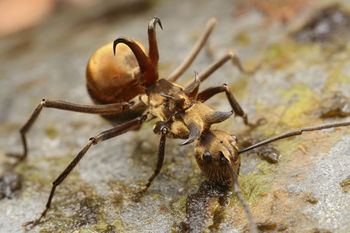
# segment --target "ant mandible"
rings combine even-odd
[[[253,73],[243,68],[239,59],[234,52],[228,52],[202,72],[195,75],[195,80],[187,86],[183,87],[175,83],[190,66],[207,41],[217,22],[214,18],[209,19],[204,31],[187,57],[166,79],[158,79],[158,63],[159,57],[155,29],[157,24],[162,28],[161,20],[155,17],[148,23],[148,33],[149,49],[148,53],[140,42],[124,37],[119,38],[97,50],[90,59],[86,71],[87,88],[89,94],[96,105],[84,105],[55,100],[43,99],[20,130],[23,147],[23,154],[11,154],[21,161],[27,157],[28,151],[26,139],[26,134],[37,118],[43,108],[50,108],[101,115],[115,126],[92,137],[61,174],[54,181],[45,209],[37,219],[24,224],[24,226],[36,226],[46,214],[50,207],[56,188],[69,174],[89,149],[93,145],[133,130],[139,129],[144,122],[157,118],[159,120],[154,127],[154,133],[161,135],[158,152],[158,160],[156,168],[143,189],[136,194],[139,198],[146,191],[160,171],[163,164],[166,138],[179,138],[185,140],[179,145],[185,145],[196,141],[195,154],[198,165],[209,179],[220,183],[231,184],[249,219],[251,232],[257,232],[257,228],[241,195],[237,177],[240,165],[240,154],[271,142],[291,136],[299,135],[303,132],[350,125],[350,122],[338,123],[306,128],[298,130],[269,139],[240,150],[235,138],[225,131],[211,130],[211,125],[226,120],[233,114],[242,117],[244,124],[251,127],[259,125],[259,121],[254,124],[250,123],[246,115],[232,93],[225,84],[208,88],[199,92],[200,83],[207,79],[212,73],[228,61],[232,62],[243,73]],[[224,92],[233,111],[222,112],[214,111],[203,103],[215,95]]]

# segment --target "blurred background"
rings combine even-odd
[[[126,9],[122,7],[128,7],[130,11],[137,11],[137,8],[150,3],[149,1],[119,1],[97,0],[33,0],[29,1],[19,0],[2,0],[0,3],[1,22],[0,29],[0,35],[5,36],[17,32],[32,28],[44,21],[52,15],[57,14],[69,8],[79,11],[83,11],[88,9],[92,10],[95,7],[105,8],[103,13],[94,12],[101,15],[95,15],[100,18],[106,17],[108,13],[107,11],[122,10]],[[114,9],[110,9],[111,6]]]
[[[50,15],[56,14],[69,8],[74,9],[80,13],[94,9],[95,10],[100,10],[100,12],[96,11],[92,14],[97,18],[102,19],[100,18],[112,17],[113,12],[121,14],[128,12],[133,13],[137,12],[140,8],[151,7],[151,5],[162,1],[152,0],[135,0],[129,1],[119,0],[115,1],[107,0],[33,0],[29,1],[21,0],[2,0],[0,3],[0,36],[5,36],[17,32],[32,28],[41,23],[50,17]],[[259,10],[267,16],[271,20],[278,20],[286,22],[294,18],[301,11],[307,7],[312,0],[295,0],[297,1],[285,0],[280,1],[274,0],[268,0],[262,1],[250,0],[248,1],[239,1],[240,3],[239,9],[233,11],[238,14],[243,14],[253,8]],[[120,17],[115,14],[114,17]]]

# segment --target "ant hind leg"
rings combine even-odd
[[[27,121],[20,130],[20,132],[23,148],[23,154],[17,153],[7,153],[8,156],[16,158],[18,163],[27,157],[28,151],[26,136],[26,134],[30,129],[38,117],[41,112],[42,108],[52,108],[64,110],[84,113],[95,114],[113,114],[121,112],[129,108],[133,103],[125,103],[127,102],[120,103],[100,105],[85,105],[72,103],[64,101],[56,100],[51,100],[43,99],[35,109]]]
[[[23,227],[27,228],[30,224],[33,227],[40,223],[41,219],[45,216],[51,205],[52,200],[57,186],[61,184],[79,162],[90,148],[93,145],[95,145],[101,142],[120,135],[126,133],[134,128],[139,126],[147,119],[146,115],[135,119],[125,123],[117,126],[113,128],[102,132],[98,134],[94,137],[91,137],[88,142],[84,147],[75,157],[65,169],[55,180],[52,184],[52,188],[44,210],[39,217],[32,221],[27,222],[23,224]]]

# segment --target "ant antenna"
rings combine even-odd
[[[300,135],[304,132],[311,131],[316,131],[331,128],[348,126],[350,125],[350,121],[348,122],[343,122],[326,124],[317,126],[301,128],[301,129],[291,131],[274,137],[267,139],[238,151],[238,154],[240,154],[251,150],[264,145],[268,144],[272,142],[290,137]]]

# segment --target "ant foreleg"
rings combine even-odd
[[[235,114],[241,117],[242,117],[244,124],[253,127],[257,124],[253,124],[248,121],[248,119],[247,115],[243,110],[236,99],[235,98],[233,94],[228,88],[226,84],[224,84],[220,86],[212,87],[208,88],[199,93],[197,97],[197,101],[204,102],[209,99],[215,95],[220,93],[225,92],[228,100]]]
[[[98,105],[85,105],[72,103],[64,101],[56,100],[49,100],[43,99],[40,103],[35,109],[27,121],[22,127],[19,132],[20,132],[23,148],[23,153],[21,154],[9,153],[6,155],[17,158],[19,162],[23,160],[27,157],[28,152],[26,134],[30,129],[38,117],[40,113],[43,108],[52,108],[64,110],[84,113],[95,114],[113,114],[121,112],[129,108],[133,103],[125,103],[127,102],[110,104]]]
[[[55,180],[52,184],[52,188],[44,210],[38,218],[32,221],[27,222],[23,224],[24,228],[30,225],[33,227],[39,223],[41,219],[45,216],[51,205],[52,200],[55,192],[56,187],[61,184],[83,157],[92,145],[98,144],[98,143],[117,136],[127,132],[131,130],[136,127],[138,127],[147,119],[147,115],[145,115],[125,123],[117,126],[111,129],[104,131],[89,139],[88,143],[85,146],[75,157],[71,162],[65,169]]]
[[[228,52],[228,53],[224,55],[219,59],[211,64],[208,68],[200,73],[199,72],[198,78],[200,82],[202,82],[208,78],[209,76],[226,63],[226,62],[231,60],[233,64],[234,65],[243,73],[247,74],[251,74],[255,72],[259,67],[260,66],[258,66],[251,70],[247,70],[247,69],[243,67],[237,55],[233,52]],[[194,82],[192,82],[185,87],[187,88],[190,86],[194,85]]]
[[[251,70],[246,70],[248,69],[244,68],[240,60],[236,54],[236,53],[233,52],[231,51],[229,52],[221,57],[221,58],[210,65],[207,69],[200,73],[199,74],[199,80],[202,82],[206,79],[214,72],[227,62],[231,60],[233,65],[234,65],[243,73],[248,74],[252,74],[260,67],[258,66]]]
[[[161,169],[163,164],[165,152],[166,137],[169,132],[169,130],[166,126],[162,126],[160,129],[161,136],[159,145],[158,154],[158,159],[156,167],[151,177],[149,178],[147,183],[143,189],[135,194],[134,198],[133,196],[134,201],[138,202],[140,199],[150,186],[153,181],[160,172]]]
[[[189,54],[179,66],[168,76],[167,80],[172,82],[176,82],[181,76],[189,67],[197,56],[201,49],[203,48],[207,41],[210,35],[217,23],[217,20],[214,18],[210,18],[212,19],[209,19],[206,25],[203,33],[199,38],[196,43],[193,47]]]

